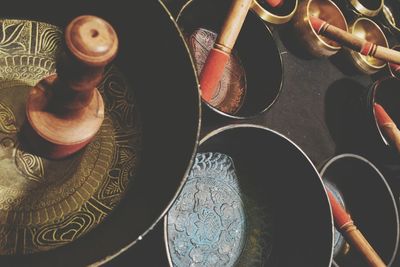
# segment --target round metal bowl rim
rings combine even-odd
[[[383,175],[377,168],[374,164],[367,159],[359,155],[350,153],[343,153],[345,154],[341,154],[334,156],[326,161],[323,165],[320,172],[320,177],[322,178],[328,168],[335,162],[341,159],[346,158],[351,158],[356,159],[368,164],[378,175],[385,186],[393,203],[397,225],[399,225],[399,215],[397,207],[397,204],[394,196],[389,185]],[[396,242],[392,256],[388,265],[389,266],[393,263],[396,258],[397,252],[399,247],[400,229],[397,230],[396,238]]]
[[[315,173],[320,179],[318,179],[321,186],[325,193],[325,200],[330,208],[330,204],[328,199],[328,195],[326,189],[319,173],[312,161],[300,147],[286,136],[274,130],[264,126],[253,124],[244,123],[242,124],[232,124],[221,127],[210,132],[206,135],[200,140],[199,145],[200,146],[208,140],[222,132],[230,130],[242,128],[255,129],[259,129],[274,134],[283,139],[296,148],[310,164],[313,169]],[[164,243],[167,254],[167,256],[170,266],[174,266],[171,261],[171,256],[169,252],[168,242],[167,215],[164,218]],[[333,240],[334,230],[334,224],[332,210],[330,209],[331,237],[331,251],[329,261],[329,265],[332,263],[333,259],[334,244]]]
[[[391,64],[388,64],[389,68],[390,75],[394,78],[400,79],[400,72],[399,74],[395,74],[393,71],[391,66],[389,65]],[[396,50],[400,52],[400,44],[397,44],[393,46],[392,45],[391,49]],[[400,29],[399,30],[400,32]]]
[[[306,14],[307,24],[316,38],[327,48],[332,49],[334,53],[336,53],[343,47],[341,46],[334,46],[330,45],[323,40],[321,36],[317,33],[316,32],[312,26],[309,17],[310,17],[309,12],[309,8],[313,0],[308,0],[306,8]],[[348,24],[346,19],[343,13],[339,7],[333,1],[329,0],[325,1],[328,2],[335,7],[341,16],[344,22],[346,27],[346,31],[348,31]]]
[[[173,197],[163,211],[149,227],[146,231],[142,233],[139,237],[130,243],[126,245],[118,251],[111,255],[108,255],[97,261],[89,265],[89,267],[100,266],[105,264],[123,253],[129,249],[134,245],[145,237],[156,225],[165,215],[168,211],[180,193],[188,177],[190,171],[193,164],[195,155],[196,155],[199,142],[200,133],[201,125],[201,99],[199,90],[197,90],[198,103],[198,120],[196,138],[194,144],[193,151],[184,174],[183,175],[181,182],[178,188]],[[178,26],[171,13],[166,6],[161,0],[158,0],[159,3],[168,15],[179,36],[182,41],[186,51],[189,57],[194,74],[196,73],[194,63],[192,57],[190,56],[190,52],[183,35]],[[199,85],[198,77],[194,75],[196,80],[196,84]]]
[[[260,18],[266,22],[277,25],[286,23],[286,22],[290,21],[296,12],[298,5],[298,0],[295,0],[295,4],[294,8],[289,14],[281,16],[277,15],[274,14],[264,9],[257,1],[258,0],[253,0],[251,7],[252,11],[254,11]]]
[[[371,64],[358,52],[356,52],[352,50],[350,50],[351,57],[353,58],[355,62],[358,68],[360,68],[365,72],[364,68],[360,65],[359,67],[359,63],[356,63],[358,61],[360,61],[365,64],[369,67],[373,69],[374,73],[375,72],[383,68],[387,65],[385,61],[382,65],[377,66]],[[370,23],[378,29],[378,30],[382,35],[384,39],[387,48],[389,45],[386,36],[379,25],[372,20],[368,18],[364,17],[359,17],[361,18],[358,18],[352,23],[350,27],[349,32],[352,33],[356,24],[361,21],[364,20]]]
[[[359,13],[368,17],[373,17],[377,15],[382,9],[384,4],[384,0],[380,0],[380,5],[377,10],[372,10],[367,8],[363,5],[361,4],[359,0],[350,0],[351,5],[356,9]]]
[[[369,98],[370,103],[370,107],[373,107],[373,105],[375,102],[375,98],[377,87],[383,82],[390,79],[394,79],[399,80],[395,77],[392,77],[390,76],[376,81],[372,84],[370,90],[373,92],[370,92],[372,95],[370,99]],[[389,142],[386,139],[379,126],[375,115],[375,111],[374,108],[371,108],[372,109],[368,111],[373,113],[372,114],[374,119],[374,124],[375,128],[378,132],[381,138],[381,139],[386,146],[390,146]]]
[[[270,109],[277,100],[281,93],[283,86],[284,81],[283,77],[284,71],[284,66],[282,58],[279,47],[276,45],[276,41],[271,30],[265,22],[258,16],[257,16],[261,23],[262,23],[274,42],[278,53],[280,65],[282,69],[282,73],[278,90],[278,92],[271,103],[267,106],[261,110],[253,114],[246,116],[238,116],[234,114],[230,114],[222,111],[216,108],[211,105],[206,101],[201,98],[201,102],[205,104],[209,109],[218,114],[224,117],[228,117],[228,118],[241,120],[253,118],[261,114]],[[188,0],[182,7],[176,17],[176,21],[178,25],[180,17],[181,19],[182,14],[185,10],[191,3],[196,0]],[[197,77],[199,77],[199,72],[198,74],[197,70],[195,66],[194,68],[196,75],[196,79],[201,96],[200,82]],[[190,52],[189,53],[193,65],[193,58]],[[185,44],[186,47],[186,41]]]

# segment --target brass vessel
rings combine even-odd
[[[283,5],[280,7],[270,10],[262,0],[253,0],[251,8],[261,19],[272,24],[283,24],[291,20],[296,12],[298,5],[298,0],[285,1]]]
[[[350,3],[356,12],[362,15],[369,17],[373,17],[377,15],[382,9],[384,5],[384,0],[349,0]]]
[[[343,14],[336,4],[329,0],[308,0],[300,2],[296,13],[292,20],[294,29],[297,35],[297,37],[306,50],[312,55],[318,57],[331,56],[338,52],[341,48],[339,44],[327,38],[317,34],[312,27],[309,19],[312,15],[320,18],[335,26],[347,31],[348,29],[346,20]]]
[[[370,19],[362,17],[352,23],[350,27],[349,32],[359,37],[364,38],[368,41],[374,43],[384,47],[388,47],[388,42],[383,32],[379,26],[374,22]],[[350,57],[351,61],[358,70],[363,73],[367,74],[371,74],[375,73],[380,70],[386,66],[386,62],[375,58],[370,56],[365,56],[359,53],[352,50],[346,49],[346,50]]]

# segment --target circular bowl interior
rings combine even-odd
[[[141,125],[141,133],[129,131],[122,132],[117,129],[107,141],[115,140],[116,145],[114,150],[108,151],[109,147],[102,148],[109,154],[118,155],[121,160],[115,157],[116,164],[114,169],[103,168],[97,171],[97,175],[102,176],[108,184],[100,184],[105,189],[97,194],[71,217],[56,209],[58,220],[42,229],[40,225],[30,224],[28,228],[17,224],[23,220],[10,226],[18,229],[17,235],[12,236],[1,226],[1,250],[11,251],[10,255],[0,255],[0,266],[84,266],[103,263],[143,238],[163,216],[176,196],[190,168],[195,153],[199,131],[200,101],[195,72],[186,46],[177,26],[161,3],[154,1],[144,1],[136,4],[134,11],[128,2],[116,0],[111,11],[109,2],[93,3],[78,1],[61,2],[43,1],[27,2],[22,9],[20,2],[10,2],[7,9],[0,11],[0,17],[38,21],[42,21],[64,29],[68,22],[80,15],[91,14],[104,18],[115,28],[119,38],[119,52],[113,64],[124,76],[125,81],[131,85],[128,92],[121,91],[119,80],[113,80],[112,90],[103,93],[121,95],[116,107],[124,109],[123,119],[129,118],[135,123],[140,119]],[[31,56],[33,62],[40,62],[39,48],[33,44],[29,46],[22,43],[31,39],[17,40],[21,28],[25,32],[42,30],[36,22],[21,24],[1,24],[4,33],[9,34],[10,54],[1,54],[1,61],[17,52],[38,53]],[[118,178],[120,174],[126,174],[129,181],[125,194],[118,205],[112,204],[113,195],[122,187]],[[28,254],[31,244],[27,239],[32,236],[31,241],[50,249],[44,252]],[[54,44],[52,34],[40,36],[49,42],[43,43],[41,48],[50,49]],[[47,185],[63,181],[58,179],[58,173],[64,171],[61,167],[54,170],[54,179],[41,184]],[[85,229],[95,223],[98,217],[102,218],[108,214],[101,224],[82,236]],[[97,157],[85,158],[90,161],[104,161],[105,154],[101,154]],[[3,157],[8,142],[2,142],[0,149]],[[141,149],[133,151],[136,158],[132,159],[130,151],[137,146]],[[15,239],[15,247],[6,247],[9,241]],[[5,90],[10,81],[2,82],[2,92]],[[43,232],[47,233],[41,240],[35,235]],[[133,93],[136,106],[129,102]],[[141,143],[131,147],[131,140]],[[7,178],[2,174],[2,186]],[[18,248],[19,255],[11,253]],[[151,21],[145,28],[143,22]],[[7,46],[2,46],[2,52],[6,51]],[[88,177],[79,177],[82,181]],[[29,60],[20,62],[28,64]],[[23,107],[19,113],[24,114]],[[10,102],[10,110],[14,108]],[[48,248],[61,245],[53,249]],[[130,127],[128,123],[124,127]]]
[[[275,7],[271,7],[266,1],[262,0],[255,0],[252,5],[252,10],[265,21],[274,24],[282,24],[288,22],[294,15],[297,9],[298,4],[298,0],[288,1],[284,1],[282,5]]]
[[[220,266],[219,261],[211,263],[206,261],[214,258],[222,260],[228,254],[231,265],[262,266],[330,266],[333,247],[333,222],[326,193],[319,175],[310,161],[300,149],[285,137],[266,128],[243,124],[245,125],[227,126],[210,133],[201,141],[194,167],[182,192],[164,220],[166,249],[172,266],[189,266],[182,263],[184,259],[189,260],[186,264],[193,263],[196,259],[200,259],[198,263],[214,266]],[[218,185],[216,181],[221,181],[223,177],[231,177],[233,173],[224,171],[223,163],[217,164],[221,156],[214,160],[208,160],[210,153],[227,155],[231,159],[236,179],[226,178],[226,184]],[[230,227],[233,223],[223,223],[234,216],[242,218],[236,220],[237,225],[234,232]],[[224,213],[219,211],[226,206],[234,207],[235,212]],[[196,188],[191,182],[201,176],[209,182],[198,182]],[[200,247],[207,244],[202,256],[192,247]],[[209,168],[211,175],[199,174],[199,169]],[[230,248],[224,251],[224,240],[229,240]],[[235,187],[238,194],[230,194]],[[186,214],[184,218],[180,217],[182,213]],[[188,192],[191,187],[192,193]]]
[[[333,184],[342,195],[343,199],[346,204],[346,209],[350,214],[355,224],[386,264],[390,265],[394,260],[398,245],[399,239],[399,222],[398,213],[395,200],[391,191],[384,177],[374,165],[365,158],[352,154],[342,154],[331,159],[325,164],[320,173],[323,180]],[[346,255],[334,258],[340,266],[366,266],[366,264],[360,256],[352,247]]]
[[[385,35],[381,29],[376,23],[371,20],[367,18],[361,18],[357,19],[350,27],[350,32],[355,35],[368,41],[379,45],[384,47],[388,47],[388,42]],[[353,64],[362,72],[368,74],[372,74],[385,67],[386,66],[386,62],[375,58],[370,56],[366,56],[359,53],[351,50],[350,53]]]
[[[326,21],[329,23],[346,31],[348,30],[346,19],[341,11],[335,3],[329,0],[309,0],[300,2],[298,9],[294,18],[293,19],[293,24],[299,38],[300,38],[302,45],[309,53],[317,57],[330,56],[335,54],[342,48],[338,43],[323,36],[318,35],[312,27],[309,17],[314,16]]]
[[[389,77],[375,82],[371,89],[372,98],[370,99],[369,108],[373,116],[373,120],[372,120],[375,131],[381,136],[379,141],[387,146],[391,147],[390,141],[386,139],[384,134],[381,130],[376,119],[375,112],[373,106],[374,103],[377,103],[381,105],[396,125],[400,125],[400,112],[398,104],[400,100],[400,93],[398,89],[400,85],[400,80],[393,77]]]
[[[373,17],[377,15],[382,9],[384,4],[384,0],[349,0],[351,4],[354,8],[357,11],[361,14],[368,17]]]
[[[233,118],[242,119],[257,115],[268,109],[276,100],[281,90],[283,79],[283,73],[281,57],[271,32],[261,19],[253,13],[249,12],[234,48],[234,54],[245,73],[245,94],[240,108],[234,113],[225,112],[222,107],[214,107],[203,101],[211,110],[221,115]],[[193,0],[187,3],[181,10],[177,17],[178,24],[185,35],[189,36],[199,29],[204,29],[218,34],[223,23],[231,3],[231,1]],[[204,63],[200,59],[205,57],[208,53],[208,49],[197,53],[192,52],[197,68],[199,74]],[[224,83],[233,86],[237,86],[228,79]]]

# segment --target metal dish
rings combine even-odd
[[[115,11],[110,12],[108,3],[99,3],[35,1],[22,7],[20,3],[10,2],[7,9],[0,13],[1,20],[0,63],[1,88],[0,119],[1,166],[0,177],[0,266],[80,266],[104,263],[145,236],[166,211],[182,185],[193,159],[199,132],[200,102],[194,70],[183,39],[174,22],[161,4],[156,2],[138,3],[137,8],[142,10],[147,19],[152,16],[152,23],[143,28],[141,24],[145,16],[132,16],[133,12],[124,1],[114,1]],[[54,57],[61,45],[61,30],[72,18],[83,14],[92,14],[102,17],[111,23],[118,33],[121,45],[118,57],[109,69],[99,88],[102,92],[106,103],[106,119],[96,139],[83,151],[72,157],[59,161],[48,161],[30,153],[19,133],[24,120],[24,98],[28,89],[41,78],[55,71]],[[172,120],[160,119],[160,114],[166,116]],[[138,36],[146,41],[137,42]]]
[[[385,47],[389,47],[388,42],[386,37],[384,33],[378,25],[372,20],[367,18],[361,17],[356,20],[350,25],[349,32],[370,42],[375,43],[379,45]],[[386,62],[369,56],[365,56],[359,53],[352,50],[346,49],[347,55],[354,66],[362,73],[368,74],[372,74],[382,69],[386,66]]]
[[[171,266],[186,266],[198,264],[204,266],[234,266],[330,266],[333,250],[333,222],[326,193],[320,177],[310,161],[300,149],[285,137],[269,129],[259,126],[244,124],[227,126],[214,131],[201,140],[199,150],[188,180],[181,193],[164,220],[165,245]]]
[[[271,32],[265,24],[256,14],[249,12],[234,48],[235,55],[231,56],[231,60],[237,58],[236,62],[243,67],[235,69],[243,69],[238,72],[246,74],[236,75],[237,71],[231,77],[240,76],[244,78],[233,80],[236,82],[231,82],[233,79],[222,80],[219,90],[224,93],[224,87],[230,87],[230,92],[233,92],[235,88],[241,87],[235,91],[243,90],[245,95],[239,109],[235,113],[230,113],[228,108],[213,106],[203,101],[207,110],[214,114],[221,115],[228,118],[243,119],[253,117],[269,109],[277,99],[282,87],[283,79],[283,70],[281,57]],[[219,32],[231,2],[226,0],[221,1],[205,0],[190,0],[182,8],[177,17],[177,21],[183,33],[188,37],[200,29],[210,31],[216,34]],[[200,38],[202,49],[193,49],[193,45],[189,42],[192,49],[192,54],[199,73],[208,54],[208,50],[213,44],[211,37]]]
[[[331,56],[337,53],[342,48],[339,44],[325,37],[318,35],[312,27],[309,19],[312,15],[320,18],[335,26],[347,31],[348,29],[346,20],[343,14],[336,4],[329,0],[307,0],[301,2],[295,15],[292,20],[293,27],[299,44],[309,53],[314,56],[318,57]]]
[[[356,225],[387,265],[390,266],[396,258],[396,253],[399,242],[399,231],[400,233],[398,212],[394,196],[384,177],[376,167],[368,160],[360,156],[352,154],[341,154],[330,159],[321,169],[320,174],[324,181],[327,181],[335,186],[342,195],[347,209],[350,213]],[[346,255],[334,258],[338,266],[365,266],[366,264],[356,251],[350,247],[350,251]]]

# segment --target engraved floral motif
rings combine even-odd
[[[0,103],[0,132],[7,134],[17,133],[16,123],[16,119],[11,109],[4,104],[2,103]]]
[[[203,153],[197,154],[195,162],[186,184],[177,200],[168,215],[168,232],[170,249],[174,266],[231,266],[236,262],[243,248],[245,240],[245,229],[246,224],[244,211],[239,188],[232,161],[228,156],[218,153]]]
[[[24,27],[24,23],[18,23],[7,25],[6,25],[4,21],[0,24],[0,54],[6,54],[6,55],[26,50],[26,48],[24,44],[18,40],[22,32]]]
[[[43,160],[39,157],[37,156],[24,151],[18,146],[16,149],[15,162],[18,169],[22,172],[23,176],[36,182],[43,182],[44,176],[44,167]]]

